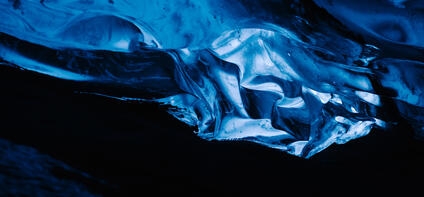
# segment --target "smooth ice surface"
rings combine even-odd
[[[384,127],[389,123],[395,123],[399,117],[389,113],[394,111],[410,122],[419,136],[424,136],[424,36],[424,2],[415,0],[337,1],[317,0],[313,2],[298,0],[154,0],[9,0],[0,2],[0,59],[7,64],[63,79],[133,88],[140,93],[131,98],[121,92],[109,93],[105,96],[127,100],[154,101],[171,106],[169,112],[182,121],[197,128],[196,132],[200,137],[211,140],[243,140],[252,141],[302,157],[310,157],[334,143],[341,144],[368,134],[373,127]]]

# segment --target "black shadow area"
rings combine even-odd
[[[149,103],[130,103],[92,95],[77,94],[78,85],[72,82],[54,79],[29,72],[7,67],[0,67],[0,74],[0,137],[16,143],[33,147],[75,168],[110,183],[114,192],[106,191],[99,193],[106,196],[157,196],[161,194],[172,196],[180,194],[187,196],[281,196],[311,194],[320,196],[325,195],[368,194],[373,191],[379,194],[385,193],[418,191],[422,188],[424,159],[424,142],[413,139],[410,128],[403,123],[389,131],[374,130],[370,135],[343,145],[334,145],[308,160],[297,158],[278,151],[248,142],[211,142],[200,139],[191,131],[195,130],[169,116],[163,107]]]

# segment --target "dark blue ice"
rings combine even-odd
[[[132,88],[144,93],[137,97],[128,97],[110,94],[104,96],[127,100],[151,101],[169,105],[169,112],[180,120],[195,127],[197,135],[207,140],[243,140],[255,142],[299,156],[308,158],[335,143],[341,144],[366,135],[375,127],[383,128],[398,121],[389,111],[396,111],[400,117],[408,120],[418,136],[424,135],[424,1],[414,0],[337,0],[317,0],[313,2],[298,0],[154,0],[9,0],[0,2],[0,58],[5,64],[63,79],[90,83],[113,84]]]

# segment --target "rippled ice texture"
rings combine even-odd
[[[424,49],[424,2],[413,0],[355,0],[317,0],[313,2],[298,0],[120,0],[9,0],[0,2],[0,51],[1,65],[10,65],[64,79],[124,87],[130,87],[138,92],[137,96],[130,98],[121,92],[109,92],[107,96],[127,100],[153,101],[169,105],[170,113],[182,121],[197,128],[196,134],[205,139],[252,141],[299,156],[308,158],[334,143],[340,144],[368,134],[373,127],[384,127],[402,118],[408,120],[419,136],[424,134]]]

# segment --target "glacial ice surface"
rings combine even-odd
[[[244,140],[254,142],[298,156],[308,158],[334,143],[341,144],[368,134],[373,127],[385,127],[401,118],[408,120],[418,136],[424,136],[424,11],[424,2],[417,0],[336,1],[324,0],[307,1],[299,0],[156,0],[9,0],[0,2],[0,65],[10,65],[67,80],[130,87],[140,92],[136,97],[129,98],[121,92],[104,95],[115,98],[158,102],[169,106],[169,112],[180,120],[197,128],[196,132],[200,137],[210,140]],[[387,112],[395,111],[399,116]]]

